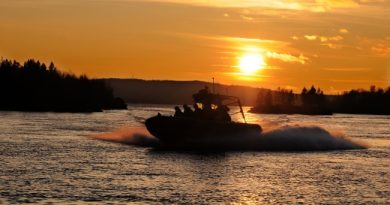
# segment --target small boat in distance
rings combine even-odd
[[[163,146],[172,147],[176,147],[207,148],[222,147],[227,143],[231,144],[235,142],[239,142],[243,136],[252,135],[259,135],[263,129],[257,124],[250,124],[246,122],[245,116],[239,98],[232,96],[222,95],[210,93],[206,87],[193,95],[194,107],[194,111],[185,104],[183,113],[180,108],[175,106],[175,116],[164,116],[158,113],[158,115],[147,119],[145,123],[147,129],[152,135],[160,140]],[[231,120],[228,106],[235,105],[239,105],[239,112],[233,114],[241,113],[244,122],[235,122]]]

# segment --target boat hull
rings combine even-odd
[[[247,136],[260,135],[262,130],[260,126],[256,124],[252,124],[232,122],[227,122],[205,121],[196,119],[162,116],[156,116],[146,120],[145,123],[147,130],[155,137],[159,139],[165,145],[173,146],[178,145],[178,146],[209,147],[213,147],[226,144],[226,143],[231,144],[235,142],[239,142]]]

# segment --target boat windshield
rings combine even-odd
[[[233,105],[238,105],[240,109],[240,113],[241,113],[244,120],[246,122],[245,116],[242,108],[241,103],[238,97],[230,96],[211,93],[208,91],[208,87],[205,87],[205,88],[201,90],[197,93],[193,95],[193,100],[194,102],[200,109],[205,110],[216,110],[218,109],[229,110],[228,106]]]

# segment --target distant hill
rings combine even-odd
[[[183,81],[161,80],[152,80],[130,79],[103,79],[113,90],[114,96],[119,97],[130,103],[159,104],[192,104],[192,95],[206,86],[212,91],[212,83],[200,81]],[[243,105],[252,106],[256,104],[256,98],[260,90],[267,90],[267,89],[244,86],[231,85],[215,84],[215,92],[221,94],[225,94],[236,96],[240,98]]]

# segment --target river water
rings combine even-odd
[[[32,203],[47,204],[57,203],[74,204],[101,204],[124,204],[132,203],[143,204],[324,204],[390,204],[390,116],[358,115],[337,114],[332,116],[275,115],[246,114],[248,121],[262,125],[268,138],[274,137],[282,147],[297,146],[292,143],[296,140],[312,147],[312,151],[280,151],[269,152],[257,150],[213,152],[161,150],[153,147],[159,142],[151,137],[144,130],[142,122],[147,118],[159,112],[163,114],[172,114],[172,106],[142,105],[130,105],[128,110],[87,114],[0,112],[0,204]],[[326,151],[318,151],[324,146],[332,150]],[[344,150],[344,148],[363,148],[359,149]],[[238,121],[240,116],[234,116]]]

